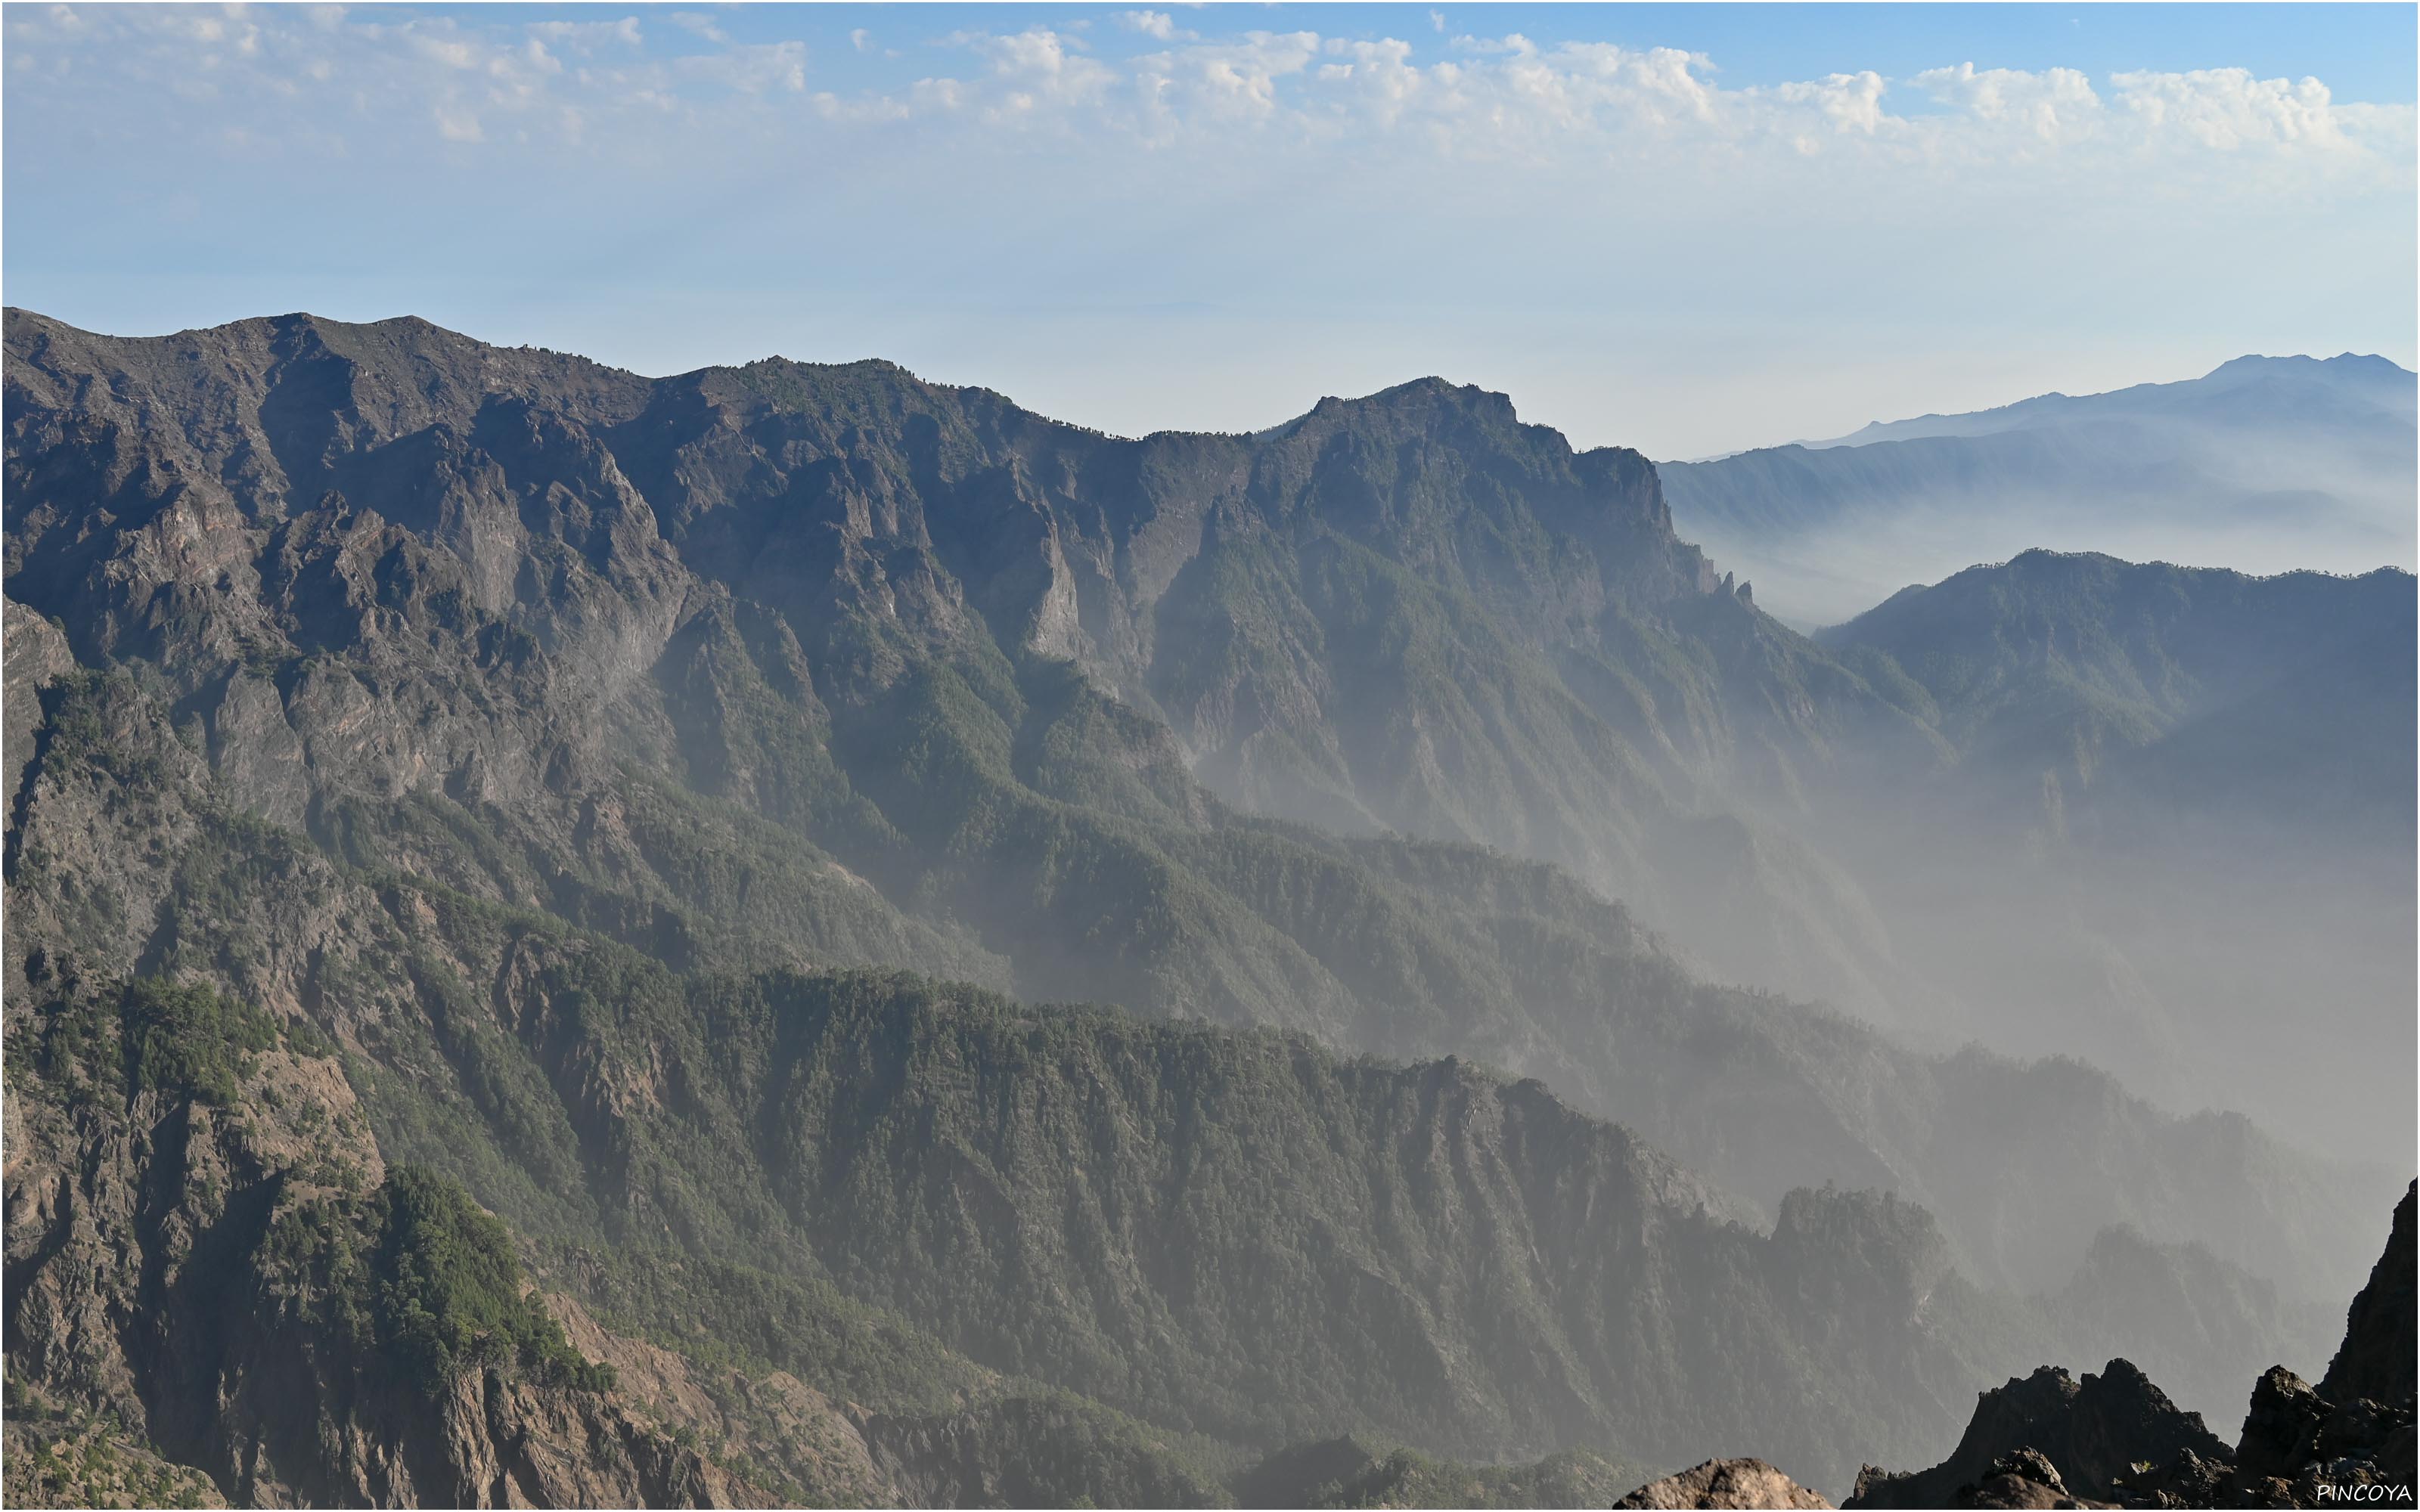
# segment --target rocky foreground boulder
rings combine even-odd
[[[2281,1365],[2271,1368],[2255,1383],[2237,1443],[2230,1448],[2209,1431],[2198,1414],[2180,1411],[2142,1372],[2121,1358],[2078,1382],[2055,1366],[1985,1393],[1956,1452],[1933,1469],[1899,1474],[1866,1466],[1848,1507],[2156,1507],[2413,1505],[2415,1479],[2414,1382],[2414,1183],[2397,1206],[2386,1249],[2349,1310],[2346,1338],[2325,1378],[2315,1387]]]
[[[1755,1458],[1709,1460],[1690,1470],[1647,1484],[1613,1504],[1618,1508],[1829,1508],[1834,1504],[1819,1493],[1798,1484],[1768,1463]]]
[[[2078,1497],[2069,1490],[2055,1467],[2038,1451],[2024,1449],[1994,1460],[1978,1482],[1960,1489],[1947,1504],[1960,1508],[2055,1508],[2111,1507],[2118,1504]]]

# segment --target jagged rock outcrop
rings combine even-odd
[[[1642,1486],[1613,1504],[1618,1508],[1828,1508],[1834,1504],[1817,1492],[1801,1486],[1771,1465],[1754,1458],[1709,1460],[1692,1469]]]
[[[2370,1401],[2329,1402],[2283,1366],[2268,1371],[2256,1384],[2238,1444],[2230,1448],[2204,1428],[2197,1414],[2177,1412],[2160,1391],[2123,1361],[2113,1361],[2102,1377],[2086,1376],[2081,1385],[2053,1366],[1986,1395],[1952,1458],[1930,1471],[1894,1476],[1868,1466],[1846,1506],[1869,1507],[2121,1505],[2133,1506],[2320,1505],[2330,1500],[2321,1487],[2410,1486],[2412,1413]]]
[[[2347,1500],[2346,1489],[2402,1487],[2408,1497],[2414,1485],[2414,1410],[2411,1397],[2391,1403],[2361,1398],[2329,1399],[2289,1371],[2278,1366],[2265,1373],[2254,1386],[2231,1474],[2217,1488],[2218,1505],[2239,1501],[2272,1505],[2311,1506]]]
[[[1848,1505],[1865,1507],[1930,1507],[1948,1505],[1962,1489],[1993,1478],[1994,1462],[2022,1450],[2036,1454],[2056,1473],[2058,1493],[2091,1498],[2110,1498],[2137,1460],[2165,1462],[2182,1452],[2226,1458],[2227,1449],[2195,1413],[2180,1411],[2132,1363],[2119,1358],[2078,1381],[2064,1369],[2049,1366],[1981,1395],[1967,1430],[1949,1458],[1930,1471],[1896,1475],[1867,1467]]]

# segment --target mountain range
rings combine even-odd
[[[2048,394],[1984,411],[1871,424],[1848,436],[1659,467],[1680,529],[1758,585],[1766,606],[1800,625],[1836,625],[1911,582],[1931,582],[1980,560],[2012,558],[2028,548],[2066,548],[2260,571],[2276,563],[2346,573],[2415,564],[2415,376],[2384,358],[2348,353],[2333,358],[2243,356],[2195,379],[2085,395]]]
[[[359,327],[296,316],[129,341],[11,310],[7,326],[8,1373],[11,1401],[158,1485],[242,1500],[1223,1502],[1288,1444],[1346,1433],[1524,1471],[1434,1471],[1457,1486],[1618,1489],[1698,1458],[1749,1449],[1837,1489],[1864,1463],[1939,1459],[1982,1385],[2114,1344],[2212,1412],[2278,1359],[2315,1374],[2410,1171],[2381,1131],[2409,1124],[2412,578],[2244,577],[2038,553],[1899,596],[1814,640],[1789,629],[1677,532],[1653,465],[1523,424],[1504,397],[1426,379],[1247,436],[1105,437],[885,365],[764,363],[655,379],[403,320]],[[2312,998],[2301,1034],[2370,1049],[2316,1108],[2274,1005]],[[2227,870],[2288,840],[2297,894]]]

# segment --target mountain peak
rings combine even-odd
[[[2361,354],[2348,350],[2329,359],[2302,354],[2277,356],[2248,354],[2224,363],[2205,376],[2204,381],[2289,375],[2369,380],[2415,378],[2413,373],[2378,353]]]
[[[1450,410],[1517,424],[1518,416],[1510,395],[1470,384],[1457,384],[1439,376],[1425,376],[1359,397],[1323,396],[1309,413],[1314,416],[1366,412],[1413,413]]]

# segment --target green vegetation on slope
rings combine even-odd
[[[544,1381],[586,1390],[612,1390],[613,1368],[583,1360],[565,1343],[560,1325],[523,1291],[521,1269],[504,1225],[473,1206],[457,1184],[410,1166],[393,1168],[377,1196],[378,1233],[364,1277],[379,1346],[427,1390],[435,1390],[460,1370],[512,1365]]]

